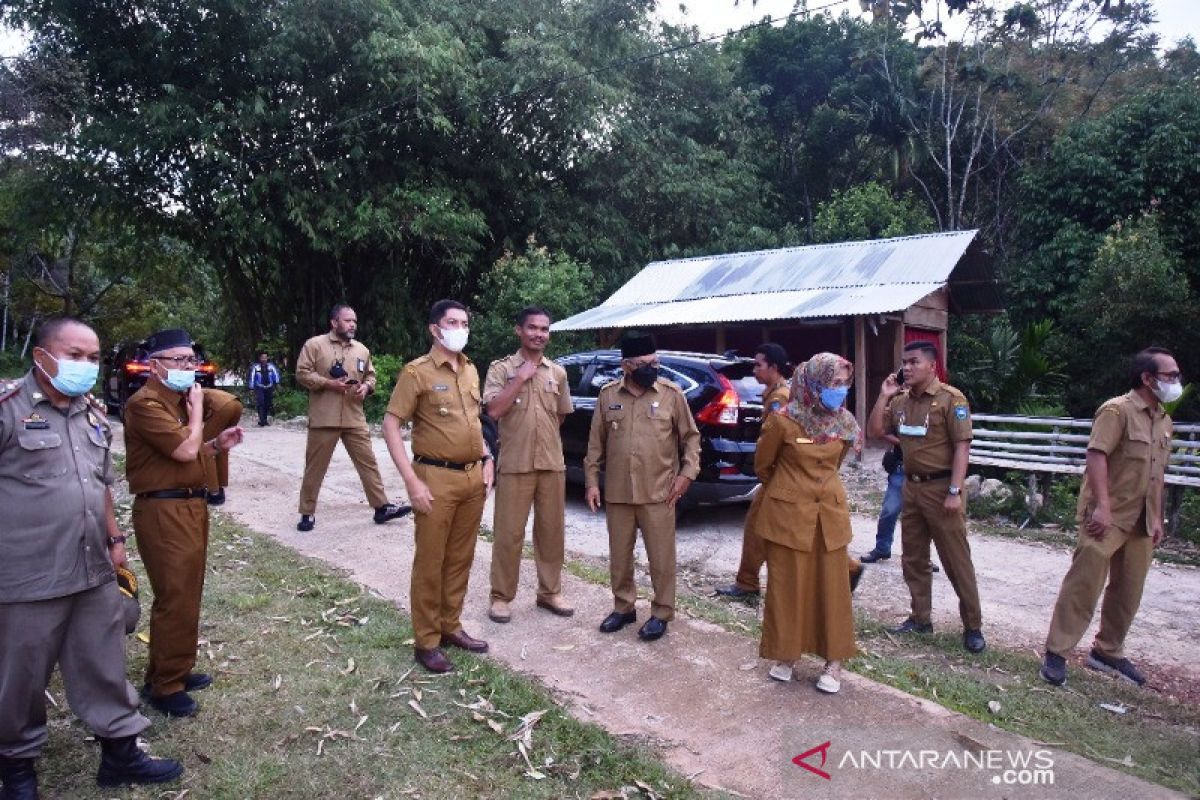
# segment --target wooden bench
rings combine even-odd
[[[1086,462],[1086,453],[1093,420],[1082,419],[973,414],[973,437],[970,452],[970,465],[1029,472],[1027,503],[1031,515],[1020,527],[1036,522],[1037,505],[1034,500],[1041,477],[1043,498],[1047,496],[1054,474],[1083,475]],[[1167,532],[1171,535],[1178,533],[1179,515],[1185,489],[1200,488],[1200,424],[1176,424],[1165,479],[1167,490],[1166,504]]]

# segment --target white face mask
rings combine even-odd
[[[1179,399],[1183,393],[1183,387],[1181,382],[1175,381],[1167,382],[1158,380],[1152,390],[1156,397],[1163,403],[1171,403]]]
[[[445,329],[439,326],[439,330],[441,337],[441,343],[447,350],[457,353],[462,351],[467,344],[469,335],[469,329],[465,328]]]

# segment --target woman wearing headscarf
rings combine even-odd
[[[832,353],[818,353],[796,369],[788,413],[768,415],[756,451],[755,470],[767,492],[758,516],[758,530],[766,545],[768,578],[760,656],[777,662],[769,676],[782,682],[792,679],[792,663],[808,652],[827,660],[816,689],[835,694],[840,688],[841,661],[856,654],[847,549],[852,537],[847,497],[839,476],[840,463],[851,449],[862,445],[859,424],[844,406],[852,375],[851,362]]]

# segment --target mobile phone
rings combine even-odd
[[[346,381],[346,385],[354,385],[359,383],[360,382],[356,379],[351,378]]]
[[[897,385],[902,386],[905,384],[905,380],[902,368],[901,370],[898,370],[894,377],[894,379]]]

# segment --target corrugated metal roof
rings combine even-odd
[[[553,330],[577,330],[763,320],[850,316],[901,311],[944,285],[978,233],[974,230],[867,241],[852,242],[674,260],[651,263],[599,306],[554,324]]]

